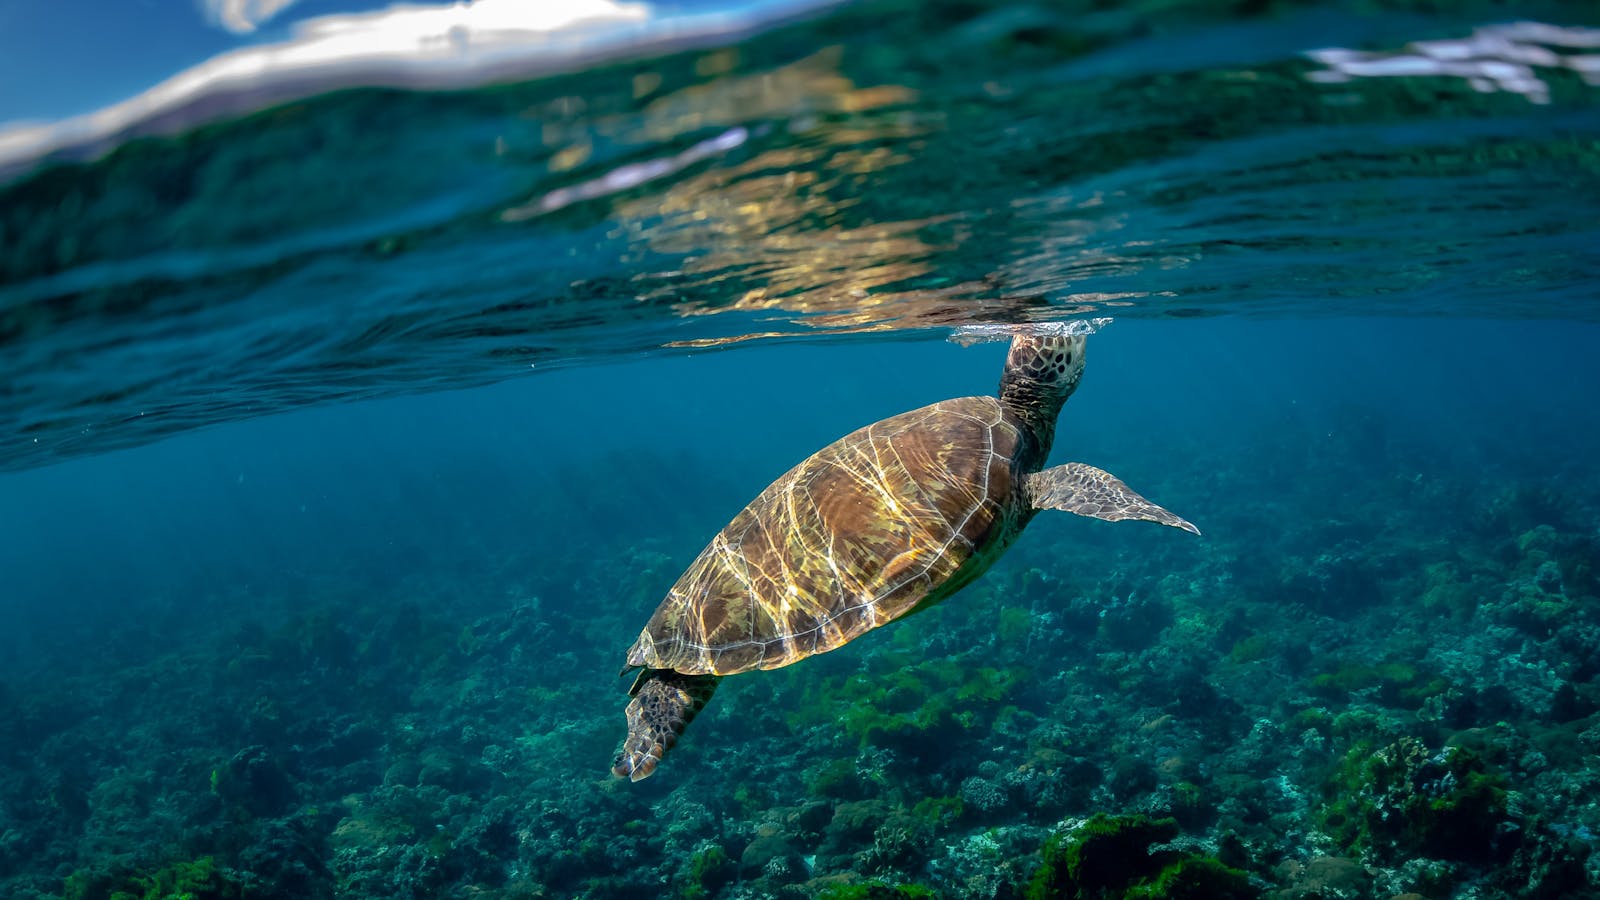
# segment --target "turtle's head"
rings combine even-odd
[[[1001,395],[1004,400],[1013,394],[1017,402],[1048,403],[1052,401],[1057,407],[1076,390],[1084,368],[1085,335],[1019,335],[1012,339],[1001,384]]]
[[[1019,335],[1013,338],[1000,384],[1000,401],[1026,424],[1040,452],[1040,463],[1048,451],[1053,438],[1055,423],[1064,402],[1076,389],[1084,369],[1085,335]]]

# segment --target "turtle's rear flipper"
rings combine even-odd
[[[1190,523],[1142,497],[1110,473],[1082,463],[1070,463],[1027,475],[1027,487],[1033,507],[1040,509],[1056,509],[1108,521],[1135,520],[1151,521],[1179,528],[1197,535],[1199,530]]]
[[[710,699],[720,680],[720,675],[688,675],[669,670],[646,670],[641,673],[630,691],[633,697],[626,709],[628,733],[611,769],[615,775],[638,781],[652,774],[662,758],[677,741],[682,732]]]

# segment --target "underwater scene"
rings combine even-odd
[[[1600,5],[1429,0],[680,2],[485,0],[440,6],[306,0],[211,0],[147,13],[109,6],[78,23],[152,55],[57,60],[48,47],[68,31],[66,7],[0,6],[0,82],[55,72],[37,91],[0,92],[0,897],[30,900],[266,900],[270,898],[782,898],[1448,900],[1600,899]]]

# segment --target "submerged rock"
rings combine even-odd
[[[1317,856],[1304,863],[1292,860],[1280,864],[1274,872],[1278,880],[1284,887],[1269,894],[1269,900],[1365,900],[1371,896],[1374,882],[1372,874],[1356,860],[1339,857]]]

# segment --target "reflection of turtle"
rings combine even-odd
[[[780,667],[845,644],[870,629],[932,605],[974,580],[1000,555],[1039,509],[1059,509],[1105,520],[1143,519],[1198,532],[1191,524],[1142,498],[1109,473],[1077,462],[1040,471],[1050,449],[1060,408],[1078,384],[1085,360],[1083,336],[1018,336],[1011,345],[998,396],[950,399],[886,419],[851,433],[808,458],[768,487],[721,531],[674,585],[627,654],[627,668],[642,667],[626,711],[628,734],[612,770],[635,781],[649,776],[725,675]]]

